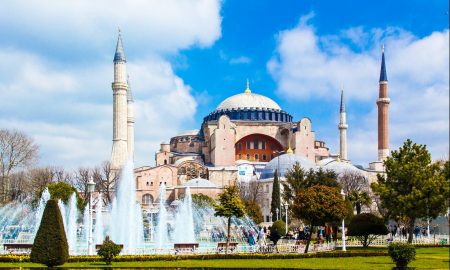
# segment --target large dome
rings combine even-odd
[[[266,109],[271,109],[279,111],[281,110],[280,106],[276,102],[269,98],[265,96],[257,94],[251,93],[241,93],[230,97],[226,99],[222,102],[219,105],[216,109],[216,111],[224,110],[241,109],[246,108],[263,109],[268,110]]]

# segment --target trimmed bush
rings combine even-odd
[[[348,229],[348,236],[355,236],[361,243],[364,247],[368,247],[375,238],[379,235],[385,235],[389,233],[385,224],[384,223],[383,219],[373,214],[369,213],[365,213],[354,216],[349,224]]]
[[[415,260],[416,251],[414,246],[410,244],[406,243],[396,242],[398,243],[393,243],[388,246],[388,253],[389,255],[396,264],[397,268],[402,269],[406,268],[409,263],[414,260]]]
[[[65,263],[69,259],[68,245],[64,228],[63,220],[56,200],[49,200],[47,203],[43,213],[42,220],[35,238],[30,256],[31,262],[44,264],[50,267],[61,265]]]
[[[282,236],[286,235],[286,224],[285,222],[281,220],[279,220],[275,221],[272,225],[272,228],[274,228],[279,232],[280,236]]]
[[[110,265],[112,261],[116,256],[120,254],[122,248],[121,246],[116,244],[112,241],[110,240],[109,236],[106,236],[106,237],[97,253],[100,257],[101,256],[107,265]]]

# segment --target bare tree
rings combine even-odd
[[[362,206],[370,206],[372,202],[372,199],[370,195],[370,189],[368,181],[369,180],[360,173],[356,171],[345,171],[339,178],[339,182],[340,182],[344,191],[347,195],[349,200],[352,202],[354,209],[356,209],[357,214],[361,213]]]
[[[88,194],[87,185],[94,173],[93,170],[88,168],[81,167],[75,172],[75,176],[73,179],[72,184],[80,193],[84,199],[87,199]]]
[[[366,177],[360,173],[355,171],[351,171],[347,170],[343,174],[339,176],[338,180],[347,195],[354,191],[363,192],[367,192],[369,189],[369,185],[368,181]]]
[[[95,184],[96,182],[96,187],[97,191],[101,192],[105,201],[105,204],[112,204],[112,196],[114,189],[116,183],[120,176],[121,175],[116,173],[111,169],[111,165],[109,161],[105,161],[101,166],[94,169],[93,173],[93,177]]]
[[[33,169],[28,172],[28,176],[30,185],[30,189],[34,192],[38,192],[42,190],[51,183],[54,182],[54,177],[55,173],[53,168],[49,167],[45,167],[41,168],[37,168]]]
[[[237,181],[236,184],[239,190],[241,200],[244,201],[249,201],[255,203],[259,203],[262,196],[263,188],[262,182],[257,179],[253,179],[249,181]]]
[[[24,133],[17,131],[12,131],[4,129],[0,129],[0,201],[5,202],[11,199],[11,192],[10,174],[21,168],[27,167],[37,160],[38,152],[38,147],[31,138]]]

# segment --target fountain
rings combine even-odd
[[[168,235],[167,216],[167,212],[165,203],[166,189],[166,188],[163,182],[160,186],[159,206],[158,211],[158,215],[155,240],[156,247],[157,249],[161,249],[165,247],[168,242]]]
[[[96,213],[95,211],[96,217],[94,233],[94,243],[96,244],[100,244],[102,243],[104,239],[103,230],[103,223],[102,204],[102,194],[100,193],[99,192],[98,199],[96,206]]]
[[[166,199],[166,187],[163,182],[159,187],[159,200],[157,206],[157,212],[153,223],[153,216],[149,225],[154,237],[144,242],[143,232],[144,228],[141,207],[136,201],[136,183],[133,171],[133,165],[130,161],[123,170],[121,178],[117,183],[115,197],[111,205],[103,205],[101,192],[96,195],[95,224],[93,228],[89,223],[89,210],[87,206],[82,214],[77,207],[77,194],[72,194],[67,204],[59,202],[71,255],[78,255],[87,254],[89,230],[93,232],[94,244],[101,244],[106,234],[110,236],[111,240],[124,246],[123,254],[144,254],[167,253],[173,251],[174,244],[199,243],[199,252],[213,249],[217,246],[217,242],[225,242],[227,223],[224,218],[215,216],[214,207],[209,205],[197,205],[193,203],[189,187],[185,187],[184,198],[177,203],[167,204]],[[2,243],[32,243],[40,223],[46,203],[50,198],[49,190],[44,190],[35,208],[31,207],[31,203],[10,203],[0,207],[0,253]],[[234,242],[246,242],[245,234],[251,227],[255,228],[254,222],[247,218],[232,218],[232,225],[231,236]]]
[[[196,242],[195,237],[192,204],[192,199],[189,186],[185,191],[185,195],[182,203],[179,207],[176,213],[175,220],[174,243],[192,243]]]
[[[109,233],[111,240],[119,244],[124,244],[124,253],[135,253],[143,244],[143,219],[140,205],[136,201],[136,183],[135,181],[132,162],[128,162],[122,171],[122,174],[117,187],[117,192],[112,204],[110,216]]]

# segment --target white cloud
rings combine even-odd
[[[209,0],[180,1],[172,0],[159,1],[155,0],[105,0],[93,1],[85,0],[69,1],[47,0],[37,1],[9,0],[2,1],[0,12],[0,25],[4,39],[0,43],[0,119],[0,128],[15,128],[24,131],[34,138],[41,147],[41,164],[71,167],[94,165],[110,158],[112,131],[112,94],[113,66],[112,59],[117,37],[117,26],[121,27],[135,101],[136,127],[136,151],[135,155],[136,165],[153,164],[155,152],[159,147],[159,143],[192,123],[197,104],[192,95],[190,86],[186,85],[173,71],[173,65],[165,59],[177,55],[183,49],[211,46],[221,35],[221,0]]]
[[[68,51],[79,50],[88,53],[92,50],[101,49],[112,40],[111,34],[116,32],[119,25],[127,38],[125,43],[128,48],[145,48],[149,51],[166,52],[176,52],[182,48],[187,48],[194,45],[201,46],[210,46],[221,36],[220,0],[203,0],[185,1],[167,0],[163,1],[153,0],[100,0],[96,1],[84,0],[70,1],[48,0],[36,1],[16,0],[2,1],[2,7],[0,11],[0,26],[4,31],[2,35],[7,35],[9,39],[19,45],[40,46],[56,49],[63,49]]]
[[[266,66],[277,83],[279,95],[294,101],[307,101],[327,103],[338,102],[340,87],[344,85],[348,105],[357,107],[370,106],[370,113],[362,113],[358,109],[350,107],[348,139],[349,157],[358,163],[366,163],[376,159],[377,117],[375,101],[378,94],[378,83],[380,68],[380,48],[382,43],[386,44],[386,59],[389,84],[388,91],[391,99],[390,112],[390,137],[391,149],[397,149],[408,138],[412,138],[416,143],[426,144],[435,159],[440,158],[448,153],[449,142],[449,30],[437,31],[420,38],[400,28],[375,29],[365,30],[362,26],[343,30],[337,35],[320,36],[304,17],[295,28],[279,32],[276,53]],[[335,139],[338,133],[332,134],[320,134],[331,142],[332,151],[337,152],[337,144]]]

